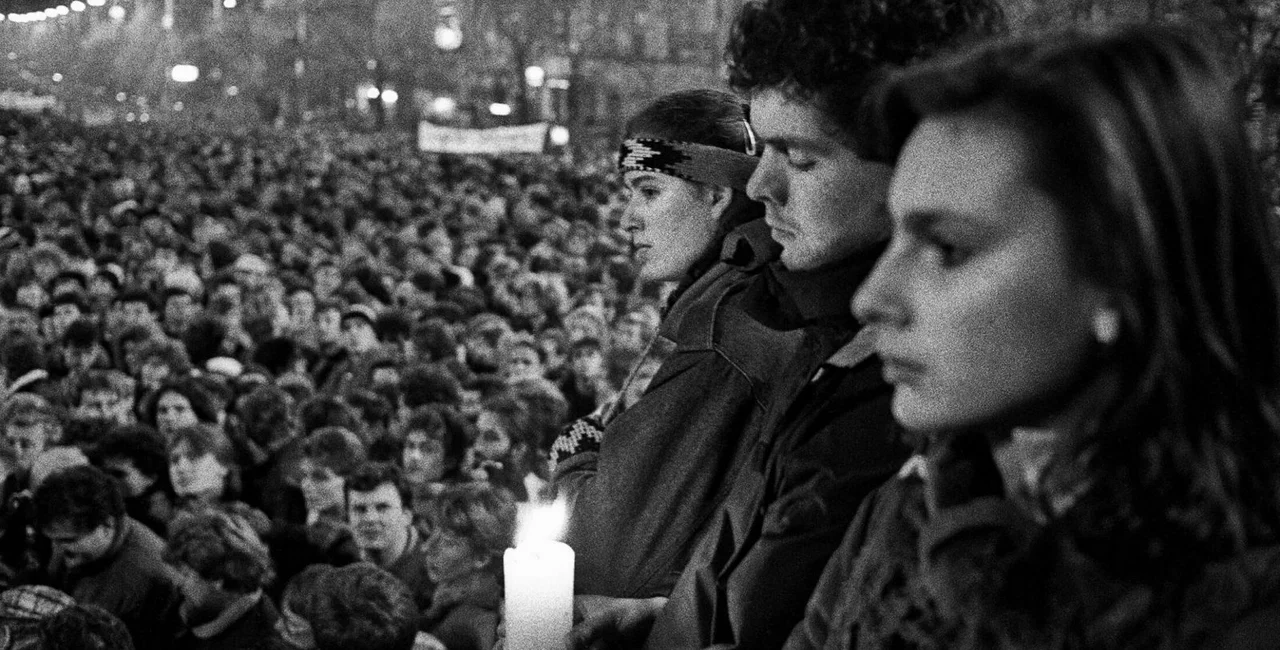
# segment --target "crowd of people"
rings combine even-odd
[[[80,600],[103,605],[126,622],[138,647],[163,647],[182,628],[192,633],[249,594],[262,606],[292,592],[323,622],[328,610],[312,601],[321,588],[285,588],[312,562],[338,566],[370,561],[410,587],[421,625],[451,648],[490,648],[499,596],[496,559],[511,540],[516,502],[539,502],[549,494],[549,447],[562,426],[619,400],[623,379],[655,331],[661,307],[656,289],[637,285],[627,242],[616,227],[622,199],[615,179],[539,160],[430,155],[392,137],[371,146],[364,137],[324,133],[221,133],[165,128],[86,128],[56,117],[0,113],[0,306],[1,463],[7,480],[3,575],[9,584],[53,584]],[[189,583],[146,582],[123,601],[100,602],[101,588],[115,588],[134,546],[191,570]],[[165,616],[187,585],[220,582],[222,600]],[[43,480],[79,464],[93,466],[68,484]],[[84,552],[82,535],[102,531],[102,547]],[[274,618],[265,614],[242,619],[247,626]]]
[[[575,550],[575,623],[564,639],[567,649],[1270,648],[1280,643],[1280,246],[1224,60],[1190,27],[1142,26],[1009,38],[997,0],[756,0],[743,6],[726,46],[730,91],[671,91],[630,118],[614,175],[531,159],[426,155],[406,142],[330,133],[87,128],[50,116],[0,114],[0,458],[5,503],[0,528],[0,630],[43,648],[491,649],[502,645],[502,552],[513,544],[520,505],[562,500],[569,512],[564,540]]]

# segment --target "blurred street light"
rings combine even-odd
[[[378,99],[381,94],[377,87],[371,87],[366,90],[366,97],[371,100]]]
[[[398,92],[392,89],[388,89],[381,92],[382,101],[386,104],[395,104],[398,100]]]
[[[116,5],[111,7],[108,13],[110,18],[117,21],[120,21],[124,19],[126,15],[126,10],[121,5]]]
[[[85,3],[81,0],[74,0],[70,4],[70,10],[77,12],[81,12],[85,11],[87,7]]]
[[[105,0],[87,0],[87,4],[92,7],[100,7],[105,5]]]
[[[65,5],[58,5],[55,9],[57,15],[62,16],[68,15],[70,13],[70,9]]]
[[[525,69],[524,74],[526,82],[529,86],[535,88],[543,86],[546,76],[546,72],[542,67],[536,66],[530,66]]]
[[[445,116],[452,114],[456,108],[456,101],[451,97],[444,96],[436,97],[432,102],[432,110],[436,113]]]
[[[570,140],[570,132],[565,126],[559,125],[555,125],[549,131],[549,137],[550,143],[554,146],[558,146],[562,147],[567,145]]]
[[[454,51],[460,48],[462,41],[462,34],[459,29],[446,25],[441,25],[436,28],[434,35],[435,44],[441,51]]]
[[[51,78],[56,83],[61,82],[63,79],[63,75],[60,73],[54,73]]]
[[[500,117],[509,116],[512,112],[512,108],[509,104],[496,102],[490,105],[489,110],[492,115]]]
[[[193,65],[187,64],[177,64],[171,70],[171,77],[175,82],[182,83],[190,83],[196,81],[199,77],[199,68]]]
[[[223,0],[222,6],[227,9],[234,9],[237,5],[237,0]]]

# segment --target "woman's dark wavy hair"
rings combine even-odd
[[[1045,486],[1085,483],[1088,488],[1054,525],[1116,576],[1162,584],[1184,583],[1207,562],[1277,541],[1280,524],[1280,282],[1276,224],[1267,214],[1255,161],[1244,134],[1244,101],[1228,84],[1233,75],[1204,44],[1213,40],[1186,29],[1147,26],[1009,42],[908,72],[889,85],[875,104],[881,132],[900,147],[920,119],[974,109],[989,111],[994,124],[1008,125],[1028,140],[1029,180],[1059,205],[1078,273],[1109,293],[1122,318],[1121,336],[1106,354],[1120,381],[1106,403],[1071,434],[1043,479]]]
[[[856,107],[864,94],[887,74],[970,40],[1005,32],[1004,14],[997,0],[757,0],[744,5],[733,25],[725,55],[731,87],[746,94],[774,87],[797,99],[814,102],[847,136],[856,133]]]
[[[708,145],[753,155],[757,155],[757,147],[748,123],[746,108],[740,98],[728,92],[711,89],[692,89],[673,92],[657,98],[629,120],[625,130],[627,138],[654,138]],[[743,191],[734,190],[730,204],[720,218],[711,245],[692,265],[668,300],[671,306],[685,290],[719,260],[723,241],[728,234],[741,225],[764,216],[764,205],[750,200]]]

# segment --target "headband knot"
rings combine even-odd
[[[621,171],[648,171],[672,176],[692,181],[727,187],[745,192],[747,184],[759,161],[755,156],[715,146],[653,138],[634,138],[625,140],[621,145],[618,166]]]

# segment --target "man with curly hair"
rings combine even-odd
[[[584,597],[577,603],[585,618],[571,636],[576,645],[643,643],[645,648],[778,648],[801,618],[815,584],[865,496],[898,469],[907,456],[890,415],[890,387],[849,309],[850,299],[884,249],[891,229],[884,207],[892,168],[877,157],[881,137],[862,126],[861,108],[871,89],[891,73],[947,48],[1002,30],[1003,18],[997,0],[758,0],[745,5],[736,21],[727,52],[731,84],[750,98],[750,119],[764,154],[746,189],[750,197],[766,205],[765,223],[782,252],[777,260],[764,260],[748,239],[737,244],[735,261],[748,261],[757,273],[737,297],[738,305],[765,327],[802,332],[801,348],[771,387],[769,420],[720,508],[713,514],[669,598],[625,600]]]

